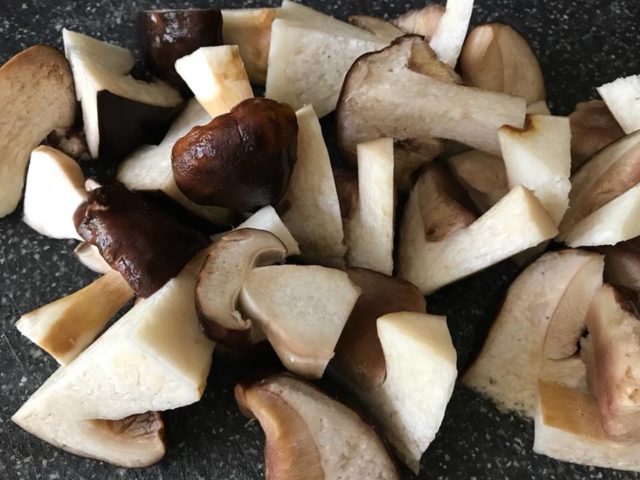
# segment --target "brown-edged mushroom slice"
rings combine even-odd
[[[393,461],[375,430],[364,422],[357,413],[308,384],[282,373],[251,384],[240,384],[235,387],[235,396],[242,413],[259,421],[266,435],[265,458],[267,480],[296,479],[320,480],[329,479],[358,480],[364,478],[384,480],[396,480],[400,478]]]
[[[510,287],[505,300],[479,356],[463,377],[464,384],[490,398],[502,409],[511,410],[530,417],[534,416],[537,380],[544,375],[545,363],[550,372],[559,380],[558,370],[573,372],[575,359],[570,356],[576,351],[580,337],[584,330],[584,323],[590,300],[602,282],[603,259],[601,255],[575,250],[566,250],[546,254],[524,270]],[[547,359],[554,362],[548,364]]]
[[[210,338],[229,348],[241,348],[263,338],[253,323],[250,317],[245,317],[237,310],[240,292],[253,268],[284,262],[288,253],[287,248],[276,236],[266,231],[246,228],[231,231],[219,239],[210,247],[209,252],[200,272],[196,288],[196,302],[199,315],[205,334]]]
[[[77,99],[81,101],[86,139],[90,153],[93,158],[121,160],[140,145],[157,143],[163,138],[173,118],[177,116],[182,108],[182,98],[179,92],[163,82],[149,83],[134,79],[130,74],[135,62],[133,55],[129,50],[103,42],[85,35],[64,29],[63,36],[65,51],[73,72]]]
[[[439,20],[429,44],[440,60],[451,67],[455,67],[464,44],[473,10],[474,0],[447,0],[445,11]]]
[[[49,354],[60,364],[67,365],[101,333],[112,318],[134,296],[131,288],[119,272],[111,270],[87,286],[71,294],[23,315],[16,324],[16,328],[26,337]]]
[[[536,56],[526,39],[510,26],[498,23],[489,23],[475,27],[469,34],[465,42],[460,59],[460,67],[465,84],[486,90],[501,92],[524,98],[529,106],[546,99],[545,83],[540,65]]]
[[[84,175],[78,163],[63,153],[50,147],[40,146],[32,152],[27,174],[25,191],[23,221],[39,233],[54,238],[80,238],[75,228],[73,217],[76,210],[87,198]]]
[[[349,23],[366,31],[388,42],[390,42],[399,37],[404,35],[406,33],[397,26],[390,22],[381,18],[365,15],[350,15],[348,18]]]
[[[238,226],[237,229],[254,229],[266,231],[276,236],[286,247],[288,256],[293,256],[300,255],[300,248],[298,243],[281,219],[275,209],[271,206],[266,206],[259,210]]]
[[[320,378],[329,362],[334,355],[334,350],[346,322],[361,291],[351,281],[346,273],[340,270],[317,266],[282,265],[257,268],[249,272],[242,286],[240,297],[240,306],[243,314],[258,324],[286,368],[303,376]]]
[[[9,214],[16,208],[21,198],[25,174],[31,152],[50,132],[58,128],[67,128],[73,124],[76,110],[72,75],[66,60],[57,50],[46,46],[37,45],[20,52],[0,67],[0,104],[2,108],[0,115],[0,218]]]
[[[640,74],[623,78],[619,78],[612,82],[599,87],[598,92],[606,104],[608,108],[626,134],[630,134],[640,130]]]
[[[96,246],[86,242],[81,242],[75,247],[73,252],[78,261],[87,268],[97,273],[105,274],[112,270],[111,266],[104,259],[100,253],[99,249]]]
[[[411,10],[393,20],[391,22],[407,34],[415,34],[423,36],[427,41],[431,40],[435,32],[439,22],[445,11],[444,6],[437,4],[429,4],[420,9]]]

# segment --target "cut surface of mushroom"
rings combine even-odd
[[[640,130],[640,74],[623,78],[619,78],[612,82],[599,87],[598,92],[615,118],[626,134],[630,134],[636,131]]]
[[[390,42],[406,33],[392,23],[381,18],[365,15],[350,15],[348,18],[349,23],[366,31],[380,38],[389,42]]]
[[[31,152],[53,129],[70,127],[74,123],[76,109],[73,86],[73,78],[67,61],[56,49],[40,45],[36,45],[17,54],[0,67],[0,103],[3,107],[0,116],[0,217],[6,216],[15,209],[21,198],[25,174]]]
[[[455,67],[466,37],[473,8],[474,0],[447,0],[444,13],[439,20],[429,44],[440,60],[452,67]]]
[[[272,206],[266,206],[256,212],[236,228],[239,229],[248,228],[252,229],[263,230],[276,236],[286,247],[288,256],[295,256],[300,254],[300,249],[298,243]]]
[[[431,40],[441,18],[444,13],[445,9],[442,5],[436,4],[429,4],[421,9],[410,10],[391,22],[407,34],[415,34],[423,36],[427,41]]]
[[[320,378],[332,357],[340,335],[360,293],[360,289],[353,284],[346,273],[340,270],[316,266],[281,265],[257,268],[250,271],[242,287],[240,298],[241,311],[259,325],[286,368],[293,372],[304,376]]]

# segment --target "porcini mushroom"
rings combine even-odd
[[[626,134],[630,134],[640,130],[640,74],[623,78],[619,78],[612,82],[599,87],[598,92],[615,118]]]
[[[288,256],[295,256],[300,254],[300,248],[298,243],[272,206],[266,206],[256,212],[238,226],[237,229],[252,229],[263,230],[276,236],[286,247]]]

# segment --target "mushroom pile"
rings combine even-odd
[[[24,191],[24,222],[44,236],[80,241],[74,252],[78,261],[101,276],[84,288],[21,316],[15,327],[61,365],[13,416],[13,421],[33,436],[71,453],[126,467],[147,467],[165,454],[162,412],[198,402],[204,394],[214,352],[259,363],[258,350],[278,357],[280,372],[239,383],[234,390],[239,409],[264,428],[267,479],[400,479],[396,459],[418,475],[421,457],[437,434],[458,377],[456,355],[445,317],[429,314],[424,296],[509,258],[524,268],[510,288],[480,354],[460,380],[504,409],[535,419],[535,452],[571,462],[640,472],[640,77],[621,78],[599,88],[602,99],[579,104],[569,118],[550,114],[540,64],[526,39],[510,26],[492,22],[468,29],[474,0],[449,0],[445,8],[433,4],[391,20],[356,14],[344,22],[289,0],[279,8],[154,10],[139,13],[140,44],[148,74],[142,81],[130,50],[64,29],[64,55],[51,47],[33,45],[0,67],[0,216],[14,212]],[[85,178],[88,165],[117,166],[115,175]],[[324,137],[320,120],[335,110],[335,139]],[[327,383],[351,399],[349,407],[325,391]],[[332,158],[326,145],[335,140],[339,153]]]

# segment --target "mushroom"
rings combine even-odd
[[[436,54],[439,60],[453,68],[456,64],[466,38],[474,4],[474,0],[447,0],[445,11],[438,21],[429,45]]]
[[[23,315],[17,323],[16,328],[26,337],[49,354],[61,365],[67,365],[101,333],[113,316],[133,298],[133,292],[120,273],[112,270],[87,286],[71,294]]]
[[[276,236],[286,247],[288,256],[296,256],[300,254],[300,249],[298,243],[292,235],[290,231],[280,218],[274,208],[270,206],[266,206],[259,210],[238,226],[237,229],[254,229],[266,231]]]
[[[395,203],[394,174],[394,159],[393,138],[385,138],[358,145],[358,183],[359,187],[358,200],[351,216],[345,224],[346,243],[348,248],[346,258],[348,266],[363,267],[391,275],[393,268],[394,221]]]
[[[279,208],[284,223],[300,244],[302,253],[301,259],[305,261],[335,267],[343,267],[346,248],[344,244],[344,234],[339,201],[333,176],[330,157],[323,137],[320,123],[311,105],[302,108],[296,114],[298,129],[296,162],[293,168],[288,188]]]
[[[146,62],[156,76],[166,81],[184,94],[190,91],[176,71],[175,66],[176,60],[192,53],[201,47],[219,45],[223,44],[223,18],[220,9],[179,9],[149,10],[138,12],[138,25],[140,45]]]
[[[437,26],[445,11],[444,6],[437,4],[429,4],[420,9],[411,10],[393,20],[391,22],[407,34],[416,34],[425,37],[425,40],[430,41],[435,33]]]
[[[112,270],[111,266],[106,262],[100,253],[100,250],[96,246],[86,242],[80,242],[74,249],[74,255],[81,264],[87,268],[97,273],[105,274]]]
[[[92,157],[108,160],[121,160],[142,144],[156,144],[163,138],[172,119],[177,116],[182,108],[182,98],[179,92],[163,82],[148,83],[134,78],[129,74],[134,66],[135,60],[130,51],[95,39],[85,35],[64,29],[63,34],[65,52],[71,66],[75,82],[76,95],[82,106],[84,129],[89,150]]]
[[[232,231],[217,240],[210,248],[199,275],[196,290],[195,299],[199,316],[205,333],[209,338],[229,348],[242,348],[262,339],[262,335],[252,322],[238,311],[238,301],[241,289],[252,269],[260,266],[284,262],[288,253],[287,248],[276,236],[266,231],[249,228],[244,228]]]
[[[87,193],[84,186],[85,179],[79,164],[74,160],[63,153],[50,147],[40,146],[32,152],[26,180],[23,221],[39,233],[54,238],[79,238],[74,225],[73,217],[77,207],[87,199]]]
[[[403,177],[442,153],[444,147],[441,139],[451,139],[493,154],[500,154],[497,130],[504,125],[523,127],[526,109],[524,99],[459,85],[460,79],[450,67],[440,62],[422,39],[416,36],[406,36],[396,40],[386,49],[360,57],[347,74],[340,97],[336,116],[338,143],[342,156],[351,167],[355,169],[357,144],[385,136],[394,138],[396,142],[395,156],[397,172],[405,172]]]
[[[268,61],[272,24],[276,16],[276,8],[250,8],[248,9],[237,9],[223,10],[223,37],[226,44],[237,45],[249,78],[252,83],[259,85],[266,85]]]
[[[78,208],[74,217],[77,230],[83,240],[98,247],[101,255],[111,267],[120,272],[138,296],[147,297],[157,291],[170,279],[177,275],[199,250],[209,244],[206,236],[180,223],[173,217],[151,204],[140,194],[129,191],[119,184],[111,184],[89,192],[87,201]]]
[[[357,207],[358,199],[358,173],[344,168],[337,167],[333,170],[334,180],[343,221],[350,219],[353,215]]]
[[[295,113],[289,106],[264,98],[247,99],[237,105],[227,114],[217,117],[205,126],[193,128],[190,132],[175,143],[172,152],[172,167],[177,187],[191,200],[200,204],[226,207],[240,211],[249,211],[278,202],[286,192],[292,167],[295,161],[298,128]]]
[[[466,196],[447,172],[428,165],[419,178],[408,200],[401,225],[397,257],[396,262],[399,276],[415,284],[425,295],[552,238],[557,234],[557,228],[533,194],[523,187],[514,188],[494,206],[479,218],[470,210]]]
[[[499,137],[509,188],[521,185],[533,192],[554,222],[559,225],[569,206],[569,192],[572,186],[569,179],[571,167],[571,132],[568,118],[545,115],[528,115],[523,130],[506,126],[499,129]]]
[[[405,35],[402,29],[392,23],[381,18],[365,15],[350,15],[348,18],[349,23],[366,31],[376,36],[385,41],[390,42],[399,37]]]
[[[253,97],[253,92],[237,46],[203,47],[186,56],[181,58],[175,62],[175,69],[193,92],[197,100],[209,114],[213,118],[227,113],[242,101]]]
[[[585,328],[585,320],[590,300],[602,283],[603,258],[599,254],[574,250],[564,250],[545,254],[522,272],[508,290],[505,300],[478,357],[463,377],[463,383],[493,400],[501,409],[512,410],[529,417],[534,416],[537,383],[538,379],[554,375],[556,381],[565,381],[559,373],[570,373],[564,378],[575,383],[574,355],[580,338]]]
[[[393,461],[375,430],[365,423],[357,413],[308,384],[293,377],[281,374],[272,376],[251,384],[240,384],[235,387],[235,396],[242,413],[259,421],[266,435],[265,458],[267,480],[300,478],[309,479],[334,479],[353,480],[367,478],[385,480],[396,480],[400,478]]]
[[[57,50],[46,46],[37,45],[20,52],[0,67],[0,104],[2,108],[0,115],[0,160],[1,164],[0,185],[0,219],[14,211],[20,200],[24,183],[24,178],[30,153],[53,129],[70,127],[74,121],[76,108],[73,90],[73,79],[67,62]]]
[[[499,23],[487,23],[476,27],[470,32],[464,45],[460,59],[460,66],[465,84],[486,90],[505,93],[524,98],[529,106],[546,99],[545,83],[540,65],[536,56],[526,39],[510,26]]]
[[[617,287],[622,287],[634,291],[640,291],[640,238],[636,237],[627,241],[619,243],[616,245],[597,248],[599,252],[605,255],[605,263],[604,278],[607,283]]]
[[[272,26],[266,86],[266,97],[288,104],[294,109],[298,109],[310,103],[320,119],[335,109],[341,85],[349,68],[360,55],[385,47],[388,42],[368,32],[302,5],[285,0]]]
[[[608,108],[626,134],[630,134],[640,130],[640,74],[623,78],[619,78],[612,82],[601,86],[597,89]]]
[[[349,279],[347,274],[340,270],[317,266],[283,265],[256,268],[248,272],[240,293],[240,307],[245,317],[254,319],[287,369],[303,376],[321,378],[328,363],[333,356],[335,347],[346,322],[358,298],[360,291]]]

